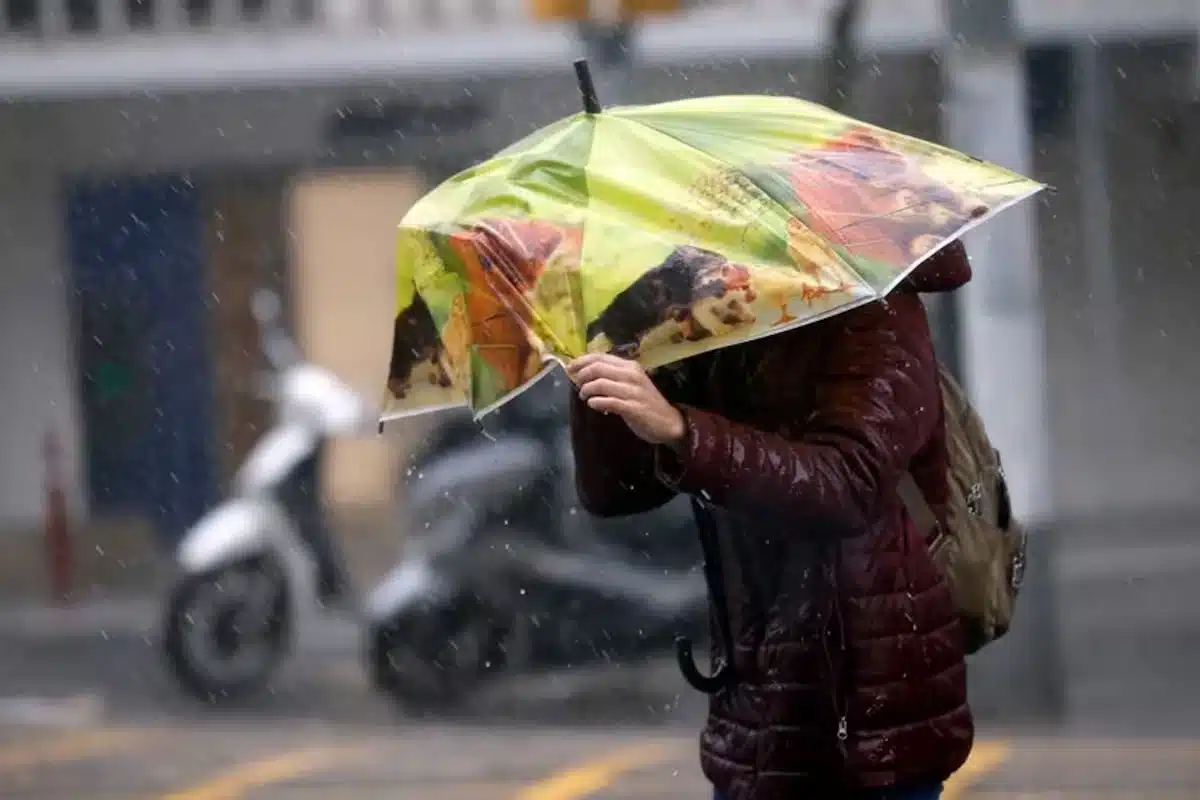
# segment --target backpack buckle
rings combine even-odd
[[[981,483],[977,482],[971,486],[966,498],[966,505],[969,512],[972,516],[979,517],[983,516],[982,515],[983,487]]]
[[[1010,565],[1010,590],[1015,593],[1019,591],[1023,583],[1025,573],[1026,561],[1027,535],[1023,530],[1020,535],[1020,543],[1012,555]]]

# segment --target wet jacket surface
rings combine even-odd
[[[973,724],[967,703],[964,656],[953,600],[896,493],[900,476],[910,470],[935,511],[946,498],[946,456],[935,356],[919,292],[954,290],[970,278],[970,268],[960,244],[953,244],[924,263],[885,301],[875,302],[816,324],[685,361],[655,374],[656,384],[687,418],[686,442],[680,449],[651,446],[634,437],[618,416],[594,413],[576,397],[570,413],[580,502],[595,515],[624,515],[653,509],[682,491],[700,500],[698,512],[717,534],[731,620],[736,685],[713,696],[701,744],[703,772],[732,800],[777,800],[840,796],[843,791],[942,780],[963,764],[972,746]]]

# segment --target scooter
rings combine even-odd
[[[253,297],[253,308],[270,371],[261,392],[275,404],[276,423],[253,447],[236,476],[231,496],[207,513],[185,534],[176,551],[178,575],[167,600],[163,629],[163,645],[168,666],[181,685],[193,695],[210,702],[233,700],[263,689],[290,648],[295,632],[308,618],[338,603],[343,586],[340,581],[318,580],[318,576],[339,575],[338,555],[325,529],[287,505],[288,482],[306,466],[311,466],[326,438],[374,432],[375,418],[356,392],[329,371],[304,361],[281,324],[281,300],[273,293],[260,291]]]
[[[467,412],[449,419],[437,439],[453,444],[449,449],[427,451],[413,463],[405,510],[408,520],[404,558],[367,600],[368,666],[375,686],[411,709],[434,710],[457,706],[496,675],[617,660],[636,660],[668,650],[679,632],[702,637],[707,633],[707,594],[687,501],[675,502],[653,513],[620,520],[597,520],[577,507],[569,436],[560,402],[566,391],[551,374],[504,408],[493,433],[480,431]]]

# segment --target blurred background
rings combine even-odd
[[[300,624],[296,651],[263,691],[233,703],[190,699],[165,668],[160,641],[178,571],[174,550],[201,517],[235,489],[234,475],[276,417],[258,388],[265,361],[251,296],[266,287],[283,299],[281,320],[301,352],[373,403],[381,394],[392,339],[394,226],[422,192],[527,133],[579,108],[570,59],[589,56],[607,104],[762,91],[813,98],[892,129],[943,142],[1038,177],[1052,190],[967,237],[978,279],[951,305],[932,308],[942,355],[965,377],[1004,454],[1017,505],[1032,531],[1029,575],[1014,632],[972,664],[982,746],[954,791],[975,796],[1200,797],[1200,432],[1194,410],[1200,379],[1200,268],[1200,2],[1190,0],[617,0],[599,4],[576,0],[5,0],[0,3],[0,403],[0,770],[2,797],[587,797],[705,797],[692,746],[702,708],[657,643],[630,655],[593,646],[613,624],[578,608],[572,638],[593,644],[487,678],[481,688],[419,713],[372,689],[370,637],[353,614],[318,614]],[[408,502],[425,471],[484,438],[452,414],[401,422],[381,437],[333,438],[307,464],[298,492],[320,516],[359,595],[378,583],[424,527]],[[632,524],[634,537],[677,524],[670,513]],[[537,425],[560,431],[563,419],[549,400]],[[695,561],[687,535],[668,559]],[[173,755],[148,755],[148,746],[174,742]],[[498,418],[488,436],[511,433]]]

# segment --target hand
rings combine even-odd
[[[620,415],[632,432],[641,439],[652,444],[675,444],[682,441],[686,433],[685,417],[661,393],[639,363],[607,354],[589,354],[572,361],[566,368],[568,376],[578,388],[580,395],[592,410]]]

